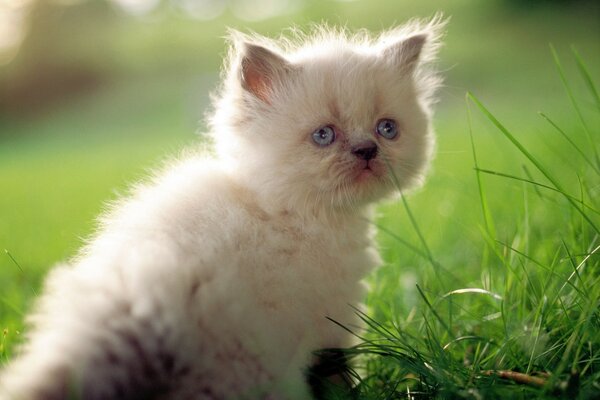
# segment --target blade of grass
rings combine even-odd
[[[529,359],[526,370],[526,373],[531,373],[538,346],[538,344],[542,331],[545,313],[547,302],[547,298],[544,293],[541,297],[542,300],[536,310],[535,317],[538,321],[537,328],[535,328],[534,342],[530,354]],[[535,327],[535,319],[533,324]]]
[[[592,162],[570,137],[552,120],[544,113],[540,112],[539,115],[543,118],[555,128],[572,146],[590,166],[597,174],[600,174],[600,168]]]
[[[17,261],[7,249],[4,249],[5,254],[10,258],[10,259],[17,267],[21,272],[23,274],[25,274],[25,272],[21,266]]]
[[[25,277],[26,279],[27,276],[24,270],[21,266],[9,251],[10,250],[4,249],[5,253],[10,259],[17,267],[21,272],[24,278]],[[36,297],[37,295],[37,294],[35,290],[32,286],[30,286],[31,290]]]
[[[564,279],[562,275],[560,275],[556,272],[555,272],[553,268],[547,266],[528,255],[522,252],[507,244],[500,241],[496,241],[501,245],[512,252],[519,255],[524,258],[531,262],[542,269],[551,276],[554,276],[559,279]],[[577,292],[581,290],[578,288],[571,282],[569,280],[572,276],[565,282],[565,285],[568,284],[574,288]],[[580,293],[583,294],[583,292]]]
[[[432,313],[444,328],[450,336],[451,338],[453,335],[451,330],[434,308],[427,298],[425,294],[422,290],[418,284],[417,283],[416,287],[419,293]]]
[[[569,249],[567,244],[563,238],[561,238],[561,241],[564,249],[567,255],[569,262],[573,269],[573,273],[575,273],[578,279],[577,279],[582,287],[582,289],[586,296],[586,298],[589,298],[589,292],[587,288],[586,287],[585,283],[580,275],[578,270],[578,266],[575,264],[575,260]]]
[[[587,66],[583,60],[574,46],[571,46],[571,50],[575,58],[576,63],[584,81],[585,81],[586,85],[591,93],[596,103],[598,110],[600,110],[600,96],[598,92],[592,79]]]
[[[550,49],[562,83],[573,106],[581,124],[588,137],[592,149],[594,153],[595,159],[597,164],[600,165],[600,157],[596,148],[596,144],[592,137],[589,129],[581,111],[576,101],[573,93],[568,83],[561,63],[557,53],[553,45],[550,45]]]
[[[579,202],[583,206],[596,214],[600,215],[600,210],[595,209],[590,205],[586,203],[582,202],[580,198],[564,193],[559,190],[555,188],[532,180],[501,172],[480,168],[474,168],[479,172],[491,175],[498,176],[515,180],[531,184],[535,186],[550,190],[561,194],[564,196],[569,197],[575,201]]]
[[[580,263],[569,276],[563,285],[562,285],[557,294],[561,292],[565,287],[568,284],[572,285],[575,288],[572,283],[571,280],[575,275],[579,275],[580,272],[583,268],[588,260],[595,254],[600,250],[600,245],[599,245],[590,252]]]
[[[454,290],[443,295],[440,299],[448,298],[450,296],[458,294],[466,294],[471,293],[482,294],[490,296],[495,299],[498,300],[502,301],[503,300],[502,296],[487,290],[479,288],[463,288],[465,289],[460,289]]]
[[[452,278],[455,282],[459,279],[451,272],[445,268],[435,259],[419,226],[404,195],[401,190],[401,185],[388,160],[384,159],[387,165],[397,189],[400,193],[400,197],[406,213],[413,228],[417,235],[427,257],[441,286],[445,289],[448,278]],[[441,269],[445,275],[444,277],[440,274]]]
[[[575,201],[567,195],[565,191],[558,182],[534,156],[513,136],[503,124],[498,121],[495,117],[470,91],[467,95],[471,101],[473,101],[480,110],[504,135],[518,149],[552,184],[571,204],[584,218],[593,229],[598,233],[600,233],[600,231],[596,225]]]
[[[383,232],[399,242],[406,247],[416,254],[425,259],[428,260],[428,256],[422,251],[392,231],[385,227],[381,225],[374,222],[371,222],[378,230]]]
[[[432,266],[435,274],[439,281],[442,287],[445,287],[447,279],[444,279],[440,273],[440,270],[442,270],[450,276],[457,280],[457,278],[447,270],[440,265],[434,257],[421,230],[403,193],[401,193],[401,197],[404,208],[415,231],[423,248],[428,260]]]
[[[480,201],[483,214],[484,221],[486,230],[491,238],[495,236],[491,233],[495,231],[493,218],[489,210],[482,181],[479,172],[480,168],[479,167],[475,145],[472,127],[472,115],[470,106],[468,100],[468,92],[467,95],[466,102],[467,108],[468,120],[470,140],[472,152],[473,159],[475,167],[478,188]]]
[[[469,134],[473,159],[476,171],[476,177],[480,202],[484,220],[485,230],[488,238],[492,239],[495,238],[495,232],[496,232],[492,215],[489,209],[481,177],[478,171],[479,167],[475,145],[472,124],[472,116],[471,109],[469,104],[468,97],[465,97],[469,130]],[[482,259],[482,266],[488,266],[488,273],[489,279],[488,286],[491,290],[492,286],[491,284],[493,277],[493,270],[489,267],[491,264],[489,259],[490,257],[490,247],[485,246],[483,250]],[[492,243],[492,240],[491,240],[487,243]],[[493,246],[491,250],[495,250]]]
[[[533,182],[534,182],[533,176],[525,164],[523,164],[522,167],[523,171],[528,179]],[[541,192],[537,186],[535,185],[534,184],[534,189],[538,197],[542,198],[543,196]]]

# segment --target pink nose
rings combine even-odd
[[[360,159],[368,161],[376,157],[378,152],[378,148],[376,143],[370,140],[365,142],[364,142],[352,147],[351,152],[353,155]]]

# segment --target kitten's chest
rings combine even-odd
[[[345,291],[345,286],[357,284],[378,261],[366,224],[358,220],[335,224],[313,221],[297,220],[290,217],[285,219],[270,221],[258,225],[247,241],[249,248],[241,249],[243,254],[253,255],[253,272],[261,279],[262,285],[273,286],[279,284],[290,290],[298,289],[310,293],[310,288],[326,286],[329,292]]]
[[[199,291],[197,300],[198,318],[203,319],[207,309],[212,314],[219,315],[216,330],[220,338],[244,330],[243,346],[252,353],[266,357],[265,364],[288,369],[291,358],[305,366],[309,361],[311,350],[327,347],[337,347],[345,345],[346,332],[327,318],[332,319],[348,326],[356,324],[355,311],[350,305],[358,305],[364,298],[365,292],[361,281],[378,260],[372,248],[366,225],[359,222],[334,226],[285,218],[278,220],[263,218],[246,219],[238,214],[235,219],[237,226],[233,231],[229,223],[229,243],[216,252],[217,262],[210,264],[214,271],[212,280],[205,291]],[[279,349],[277,353],[269,352],[274,348]]]
[[[367,227],[360,223],[334,226],[304,223],[266,224],[257,229],[250,246],[241,252],[245,255],[237,281],[247,289],[247,312],[251,313],[262,322],[262,326],[277,326],[282,335],[268,338],[266,346],[279,339],[286,343],[293,337],[298,343],[305,342],[311,348],[316,348],[341,345],[345,332],[326,318],[330,318],[344,324],[355,324],[355,311],[350,305],[357,306],[364,300],[365,290],[362,280],[379,261],[369,236]]]

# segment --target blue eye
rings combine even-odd
[[[327,146],[334,142],[335,138],[335,132],[332,126],[323,126],[312,133],[312,138],[315,143],[320,146],[323,147]]]
[[[387,139],[394,139],[398,135],[398,131],[395,120],[390,119],[382,119],[377,122],[376,128],[376,132],[380,135]]]

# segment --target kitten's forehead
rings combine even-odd
[[[384,113],[384,107],[386,100],[386,92],[390,86],[394,86],[398,83],[390,81],[398,79],[381,60],[372,54],[367,54],[345,49],[334,54],[327,54],[314,58],[303,65],[302,82],[311,98],[328,112],[331,117],[346,127],[356,127],[371,123],[373,119]]]

